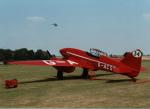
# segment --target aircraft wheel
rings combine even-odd
[[[58,71],[57,74],[57,79],[59,80],[63,80],[63,72],[62,71]]]
[[[133,77],[129,76],[127,77],[131,78],[132,81],[135,82],[137,81],[137,79]]]
[[[89,77],[88,73],[88,69],[85,69],[84,67],[82,75],[80,76],[84,79],[88,79]]]
[[[132,81],[135,82],[137,81],[137,79],[133,77],[131,77]]]

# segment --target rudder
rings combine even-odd
[[[121,61],[128,66],[133,69],[134,76],[137,76],[139,73],[141,68],[141,64],[142,56],[143,54],[141,50],[137,49],[137,50],[130,52],[125,53],[124,56],[124,57]]]

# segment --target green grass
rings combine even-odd
[[[114,74],[107,72],[98,71],[97,76],[98,80],[83,80],[78,78],[82,71],[81,69],[77,69],[74,73],[69,74],[65,74],[65,80],[59,81],[54,77],[56,74],[56,70],[51,67],[39,67],[31,66],[9,65],[0,65],[0,107],[116,107],[150,107],[150,82],[141,83],[144,81],[150,80],[150,62],[144,60],[143,64],[147,70],[139,75],[137,78],[138,79],[137,83],[132,82],[129,78],[121,75]],[[4,82],[7,79],[13,79],[16,78],[20,83],[18,87],[13,89],[5,89]]]

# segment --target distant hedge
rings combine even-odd
[[[46,51],[44,51],[40,49],[36,50],[38,51],[30,50],[26,49],[28,48],[23,48],[14,50],[8,49],[0,49],[0,61],[13,60],[36,60],[43,59],[47,59],[51,58],[51,54],[50,54]]]

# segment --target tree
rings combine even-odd
[[[33,50],[28,50],[27,53],[27,59],[29,59],[33,60],[35,56],[35,54]]]
[[[9,49],[0,49],[0,61],[12,60],[13,56],[13,51]]]
[[[44,51],[40,49],[35,52],[33,50],[29,50],[26,48],[20,48],[22,49],[17,49],[13,51],[14,50],[6,49],[0,49],[0,61],[15,60],[29,60],[38,59],[36,60],[43,59],[49,59],[50,57],[48,53],[49,52]]]
[[[13,51],[9,49],[5,49],[3,53],[4,57],[4,60],[12,60],[13,58]]]
[[[18,49],[14,51],[14,59],[17,60],[26,60],[28,55],[27,51],[28,52],[29,51],[25,48],[20,48],[22,49]]]
[[[42,51],[41,49],[38,49],[35,54],[35,59],[49,59],[49,55],[48,54],[46,51]]]
[[[3,61],[4,59],[4,50],[2,49],[0,49],[0,61]]]

